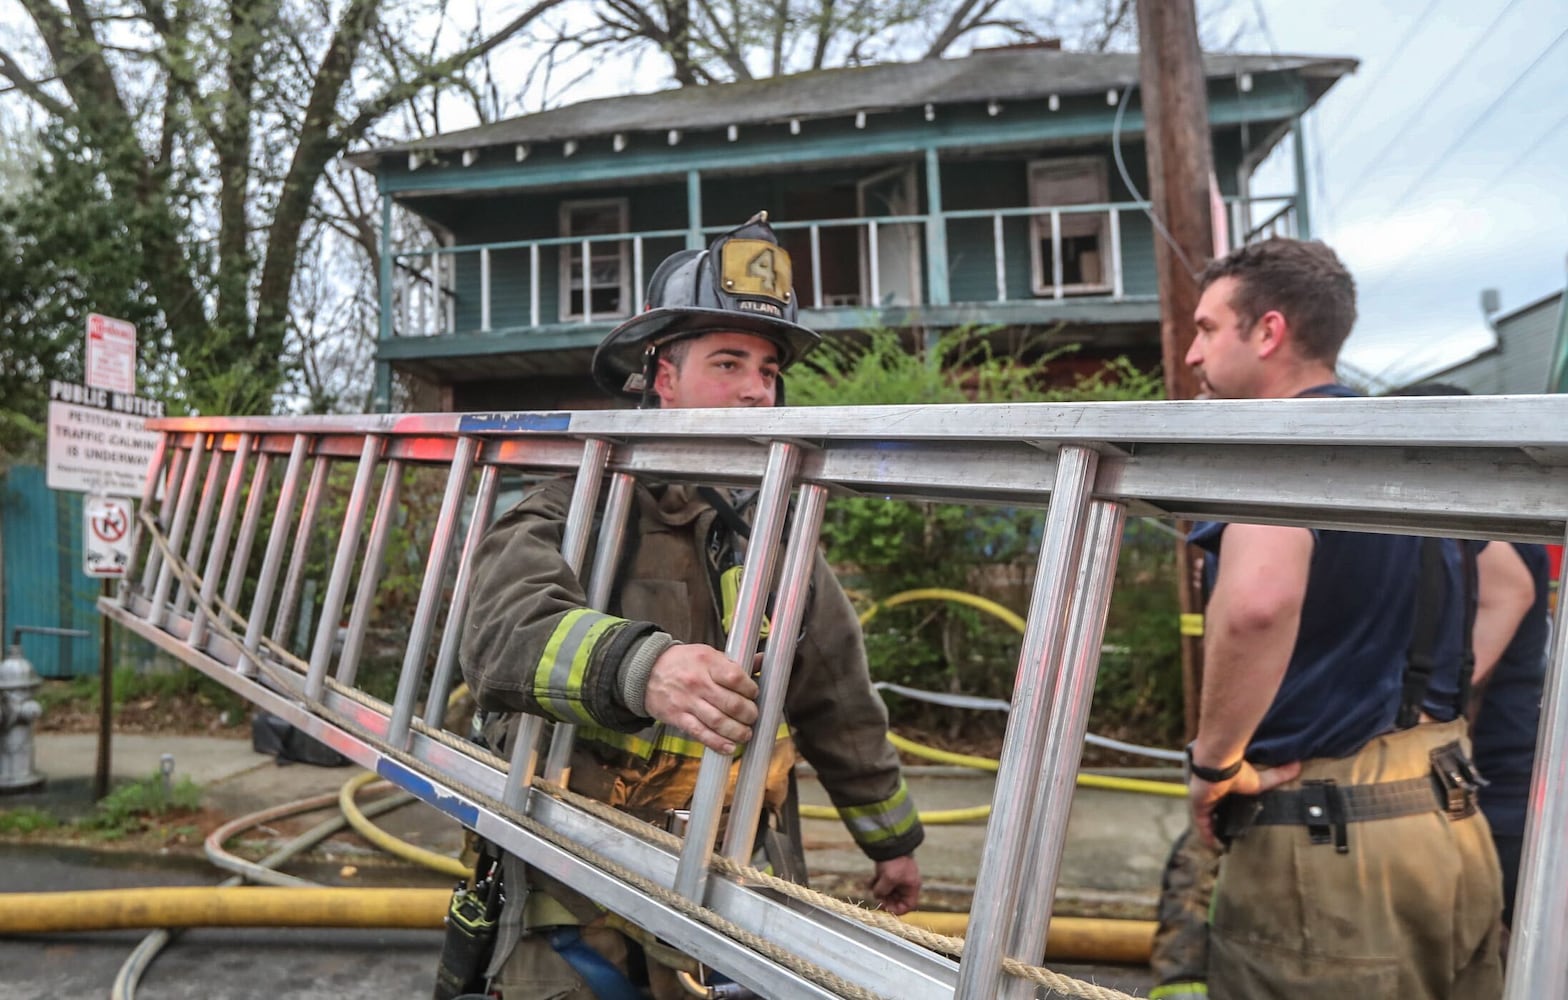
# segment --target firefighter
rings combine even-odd
[[[1254,524],[1204,524],[1192,540],[1217,557],[1217,573],[1206,615],[1205,677],[1198,733],[1188,748],[1192,820],[1200,837],[1230,842],[1221,864],[1210,922],[1208,988],[1215,997],[1341,1000],[1350,996],[1419,998],[1500,997],[1500,877],[1486,822],[1476,809],[1477,778],[1468,758],[1465,719],[1399,727],[1405,675],[1422,581],[1423,543],[1417,538]],[[1186,358],[1213,396],[1244,399],[1355,395],[1334,380],[1334,363],[1355,319],[1355,283],[1332,250],[1320,243],[1273,238],[1234,252],[1205,270],[1193,344]]]
[[[725,658],[724,575],[737,573],[745,552],[750,496],[667,483],[639,482],[612,605],[606,613],[589,609],[581,585],[558,551],[573,483],[563,478],[536,487],[492,528],[477,551],[459,662],[481,709],[504,715],[487,730],[501,751],[519,712],[579,725],[571,787],[662,827],[689,807],[704,747],[729,755],[744,745],[772,755],[761,841],[782,848],[796,745],[815,771],[874,870],[869,891],[889,913],[903,914],[916,904],[922,878],[913,854],[924,834],[887,737],[887,710],[871,684],[857,615],[820,555],[784,706],[790,732],[754,733],[757,688],[751,668]],[[783,401],[783,372],[817,344],[818,334],[798,324],[790,261],[762,213],[700,250],[681,250],[661,263],[650,279],[647,310],[616,327],[593,358],[593,377],[609,393],[661,408],[771,406]],[[490,972],[502,997],[583,999],[639,996],[638,945],[657,952],[659,944],[623,925],[616,928],[590,900],[509,858],[504,866],[507,902]],[[648,989],[660,1000],[683,995],[675,977],[661,962],[647,962]],[[802,878],[797,845],[770,853],[770,862]]]

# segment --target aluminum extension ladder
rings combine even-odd
[[[710,966],[768,997],[898,996],[902,999],[1032,997],[1045,981],[1018,970],[1041,962],[1122,525],[1129,513],[1558,543],[1568,521],[1568,396],[1058,404],[1020,404],[659,412],[610,411],[359,417],[161,419],[148,424],[163,435],[146,480],[132,571],[102,610],[124,626]],[[776,729],[812,552],[829,494],[1049,507],[967,942],[958,961],[896,934],[733,875],[723,860],[744,861],[761,795],[766,754],[745,757],[727,841],[715,844],[728,759],[708,750],[683,845],[639,837],[534,782],[559,782],[570,750],[570,727],[558,726],[548,751],[524,737],[508,765],[440,730],[454,671],[471,554],[493,515],[501,474],[576,475],[562,551],[581,573],[600,493],[607,481],[605,532],[586,578],[590,602],[604,605],[635,478],[759,487],[760,501],[728,656],[747,663],[775,576],[780,596],[763,669],[759,733]],[[1568,832],[1568,629],[1555,635],[1509,965],[1509,1000],[1568,996],[1568,866],[1549,849]],[[354,687],[406,466],[448,469],[393,701],[375,700]],[[354,475],[326,579],[308,579],[308,548],[334,464]],[[313,633],[289,643],[309,585],[325,589]],[[1047,995],[1111,995],[1068,980]]]

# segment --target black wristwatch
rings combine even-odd
[[[1185,749],[1186,769],[1189,775],[1199,778],[1207,782],[1214,783],[1227,781],[1235,777],[1239,772],[1245,759],[1241,757],[1229,765],[1222,768],[1207,767],[1196,763],[1193,756],[1193,744],[1189,743]]]

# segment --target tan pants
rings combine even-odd
[[[1218,1000],[1341,1000],[1383,998],[1406,1000],[1493,1000],[1503,992],[1500,949],[1501,874],[1486,822],[1480,814],[1455,822],[1436,812],[1348,825],[1349,853],[1339,854],[1331,844],[1311,844],[1305,826],[1256,826],[1234,841],[1221,866],[1211,923],[1210,992]],[[1300,778],[1282,787],[1297,788],[1302,780],[1333,780],[1341,785],[1396,781],[1430,773],[1430,750],[1460,738],[1469,748],[1461,722],[1422,725],[1375,739],[1353,758],[1306,761]]]

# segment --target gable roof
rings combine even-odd
[[[348,159],[367,168],[384,155],[415,151],[457,151],[510,144],[584,138],[616,133],[704,129],[895,110],[921,106],[1031,99],[1109,91],[1139,82],[1138,53],[1088,53],[1041,49],[1013,49],[977,53],[964,57],[819,70],[770,79],[677,88],[648,93],[591,100],[489,124],[354,154]],[[1276,71],[1297,71],[1307,82],[1309,102],[1314,101],[1340,77],[1356,69],[1357,60],[1337,57],[1237,54],[1204,56],[1205,71],[1209,80]]]

